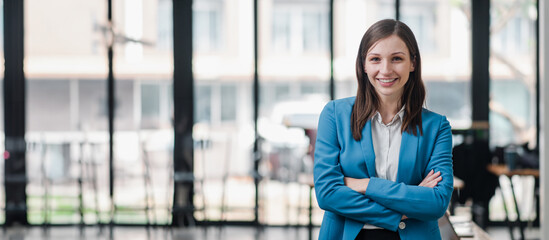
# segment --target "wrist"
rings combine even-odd
[[[365,194],[366,191],[369,184],[370,179],[368,178],[363,179],[364,182],[363,183],[363,192],[361,193]]]

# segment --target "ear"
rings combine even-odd
[[[415,69],[416,62],[415,59],[415,55],[413,59],[411,62],[410,68],[410,72],[413,72]]]

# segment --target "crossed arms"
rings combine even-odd
[[[325,107],[320,117],[316,146],[314,174],[315,180],[315,189],[319,206],[323,209],[357,221],[374,225],[387,229],[395,231],[401,219],[412,218],[425,221],[430,220],[435,220],[442,216],[446,210],[453,188],[452,164],[451,155],[451,131],[448,121],[444,118],[440,120],[433,149],[425,171],[428,172],[422,182],[417,185],[408,185],[374,177],[361,179],[345,177],[342,171],[339,158],[340,146],[338,141],[334,102],[332,102]]]

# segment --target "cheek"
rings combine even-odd
[[[408,65],[399,66],[398,70],[396,71],[400,74],[398,75],[404,76],[408,76],[411,72],[412,67]]]
[[[369,65],[367,65],[364,67],[365,73],[367,73],[369,75],[374,76],[376,75],[378,70],[373,66]]]

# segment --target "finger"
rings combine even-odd
[[[428,186],[432,188],[436,186],[442,179],[442,177],[439,177],[435,179],[434,180],[429,182],[428,185]]]
[[[441,173],[439,172],[434,173],[431,177],[430,175],[430,179],[431,181],[435,179],[441,175]]]
[[[434,173],[434,170],[431,170],[428,174],[422,181],[418,186],[427,186],[425,185],[429,183],[429,182],[433,180],[437,177],[436,173]]]
[[[434,179],[440,175],[440,172],[436,172],[436,173],[431,174],[426,177],[425,179],[426,181],[430,181]]]
[[[424,180],[417,186],[423,186],[428,187],[431,183],[432,185],[432,181],[434,180]]]
[[[441,181],[442,179],[441,175],[439,178],[438,176],[435,180],[437,183]]]

